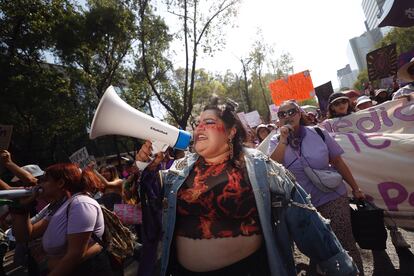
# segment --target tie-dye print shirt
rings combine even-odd
[[[209,165],[201,158],[199,158],[190,174],[178,192],[177,207],[177,223],[176,234],[180,236],[196,239],[204,239],[243,236],[250,236],[256,234],[261,234],[260,224],[254,195],[246,172],[235,167],[231,162],[227,161],[220,164]]]

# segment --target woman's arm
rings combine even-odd
[[[116,179],[112,181],[109,181],[104,177],[96,170],[94,170],[94,172],[98,177],[104,184],[105,187],[118,187],[122,185],[123,184],[123,180],[121,179]]]
[[[1,150],[0,153],[0,159],[3,165],[9,170],[24,183],[31,185],[35,185],[37,183],[37,179],[31,174],[25,170],[21,168],[12,161],[10,153],[6,150]]]
[[[67,234],[67,249],[66,253],[63,257],[52,270],[49,276],[56,276],[71,275],[71,273],[84,259],[88,250],[88,243],[91,236],[91,232],[83,232],[85,233]],[[94,274],[89,276],[95,276]]]
[[[333,158],[331,158],[330,162],[335,168],[342,176],[347,183],[349,184],[352,189],[352,192],[355,198],[360,199],[365,199],[365,195],[359,187],[354,178],[349,168],[343,160],[341,156],[337,156]]]
[[[15,238],[17,242],[25,242],[41,237],[46,230],[49,222],[45,219],[42,219],[33,225],[30,221],[28,213],[24,214],[15,214],[11,213],[12,219],[12,231]]]
[[[0,178],[0,190],[7,190],[12,188],[6,183],[2,180]]]

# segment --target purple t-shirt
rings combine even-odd
[[[299,149],[293,149],[289,144],[286,148],[283,165],[294,174],[298,182],[307,193],[311,195],[311,202],[316,207],[320,206],[330,201],[334,200],[347,193],[344,182],[337,187],[335,191],[327,193],[321,191],[314,185],[305,173],[303,163],[306,164],[305,158],[306,159],[310,167],[316,169],[334,170],[329,163],[330,158],[336,157],[344,153],[343,149],[340,146],[329,134],[326,130],[321,129],[325,137],[325,142],[313,127],[301,127],[302,146],[301,153],[304,159],[297,158],[300,153]],[[272,154],[278,143],[278,135],[274,135],[271,139],[269,144],[268,155]]]
[[[49,221],[49,223],[42,239],[43,248],[48,255],[58,256],[62,256],[66,253],[67,239],[67,235],[76,233],[93,232],[100,238],[102,237],[104,230],[104,220],[101,208],[98,202],[86,195],[74,195],[74,198],[68,200],[51,216],[44,218]],[[71,201],[69,213],[67,215],[67,207]],[[91,237],[90,243],[94,242]]]

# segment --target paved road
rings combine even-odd
[[[414,232],[408,232],[400,229],[405,239],[411,246],[411,248],[400,254],[401,260],[399,257],[394,246],[392,245],[390,236],[388,236],[387,243],[387,248],[385,252],[372,252],[374,251],[360,249],[364,264],[364,271],[366,276],[370,275],[379,276],[414,276]],[[28,275],[27,270],[21,267],[13,267],[12,261],[13,251],[6,253],[5,263],[7,270],[7,275],[18,276],[24,276]],[[298,251],[295,251],[295,259],[298,264],[298,275],[304,276],[306,275],[307,265],[309,261],[307,257],[303,255]],[[137,272],[138,262],[131,259],[126,261],[125,276],[135,276]],[[400,269],[405,271],[405,273],[401,273]]]
[[[6,275],[15,276],[28,276],[29,274],[26,268],[25,268],[21,266],[17,266],[13,265],[13,257],[14,251],[11,251],[6,254],[5,259],[5,263],[4,261],[5,267]],[[134,260],[131,258],[126,261],[125,271],[124,272],[124,276],[136,276],[138,267],[138,262]],[[100,275],[96,275],[94,276],[98,276]]]

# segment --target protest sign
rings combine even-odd
[[[290,75],[285,78],[274,81],[269,84],[269,88],[271,92],[272,99],[275,105],[280,105],[284,101],[292,99],[299,101],[308,99],[314,96],[314,89],[311,77],[309,71],[304,71],[296,74]]]
[[[275,121],[278,120],[277,112],[278,112],[279,107],[274,104],[270,104],[272,105],[269,105],[269,109],[271,116],[271,121]]]
[[[327,113],[328,101],[330,95],[334,92],[331,81],[328,82],[319,86],[315,88],[315,92],[318,99],[319,105],[319,107],[322,113],[325,114]]]
[[[250,128],[247,121],[245,117],[245,113],[244,112],[240,112],[238,113],[237,114],[237,115],[239,118],[244,128],[247,130]]]
[[[344,117],[327,120],[322,124],[332,135],[345,151],[343,158],[350,168],[357,182],[370,201],[386,211],[386,216],[390,216],[401,227],[414,230],[414,181],[414,102],[403,99],[394,101],[386,102],[380,105],[375,106],[367,110],[363,110]]]
[[[0,125],[0,150],[7,150],[9,146],[11,139],[13,127],[12,125]]]
[[[253,128],[257,126],[262,123],[262,121],[259,114],[257,110],[250,112],[245,114],[245,118],[250,128]]]
[[[396,75],[398,70],[397,65],[397,55],[396,44],[394,43],[373,51],[367,54],[366,57],[368,72],[368,76],[370,81],[385,78]]]
[[[94,161],[94,156],[92,159],[89,155],[86,147],[83,147],[71,155],[69,158],[72,163],[77,163],[81,169],[85,167],[92,161]]]

